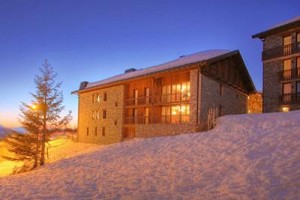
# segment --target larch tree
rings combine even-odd
[[[54,71],[52,66],[46,60],[40,68],[40,75],[35,75],[34,81],[36,88],[35,93],[30,93],[33,99],[30,104],[22,102],[20,109],[21,113],[21,118],[20,122],[27,131],[26,135],[14,133],[5,138],[4,141],[8,144],[9,148],[15,155],[13,158],[8,158],[6,159],[15,160],[26,161],[24,167],[26,168],[21,171],[27,171],[45,164],[45,151],[46,143],[49,141],[50,135],[54,130],[68,124],[71,119],[71,111],[65,116],[61,118],[61,114],[64,109],[63,102],[63,94],[60,88],[63,82],[56,82],[57,75]]]

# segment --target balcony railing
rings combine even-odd
[[[288,70],[284,70],[279,72],[279,80],[282,81],[294,79],[300,78],[300,68],[293,68],[295,69]]]
[[[125,106],[143,105],[152,104],[160,104],[178,102],[185,102],[190,100],[190,92],[180,92],[182,93],[169,94],[161,95],[147,96],[143,96],[136,98],[127,98],[125,101]]]
[[[279,100],[280,104],[300,104],[300,93],[292,93],[290,94],[283,94],[279,96]]]
[[[266,60],[282,56],[287,55],[289,55],[295,53],[300,52],[300,42],[295,42],[297,43],[287,44],[289,45],[280,46],[267,50],[263,51],[262,54],[262,60]]]
[[[157,116],[159,115],[153,116],[129,116],[125,117],[125,124],[156,124],[161,123],[159,124],[177,123],[185,123],[189,122],[190,119],[190,115],[184,114],[180,114],[182,115],[177,115]]]

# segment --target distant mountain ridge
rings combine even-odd
[[[20,127],[12,128],[7,128],[1,125],[0,126],[0,139],[11,133],[13,131],[20,133],[24,133],[26,132],[24,128]]]
[[[0,125],[0,139],[4,137],[11,132],[11,130]]]

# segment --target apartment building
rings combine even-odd
[[[296,17],[294,18],[274,26],[269,29],[257,34],[253,35],[252,38],[259,38],[263,43],[262,61],[263,63],[263,112],[273,112],[284,111],[284,112],[292,110],[300,109],[300,17]]]
[[[155,66],[142,69],[135,69],[131,68],[119,75],[95,82],[90,82],[85,81],[80,84],[79,90],[72,92],[78,95],[78,141],[104,144],[108,144],[118,142],[136,137],[147,137],[173,135],[185,133],[190,133],[205,129],[207,128],[208,113],[214,111],[216,116],[231,114],[236,114],[247,113],[247,103],[248,95],[256,91],[239,51],[217,50],[210,50],[189,55],[182,56],[172,61]]]

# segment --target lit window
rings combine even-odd
[[[181,118],[181,122],[189,122],[190,118],[190,105],[186,104],[187,105],[181,105],[180,112]]]
[[[282,112],[289,112],[290,108],[288,107],[282,107]]]
[[[149,122],[149,108],[145,108],[145,117],[144,115],[145,119],[144,118],[145,122],[144,120],[145,124],[148,124]]]
[[[291,52],[292,47],[291,49],[292,40],[291,36],[285,36],[287,37],[283,37],[283,52],[286,56],[286,54],[290,54]]]
[[[162,106],[162,123],[170,123],[171,115],[171,108],[169,107],[164,106],[163,108]]]
[[[100,94],[97,94],[97,102],[100,102]]]
[[[138,90],[136,89],[132,92],[134,92],[134,100],[136,106],[138,103]]]
[[[282,74],[284,79],[291,79],[292,72],[291,69],[292,66],[291,59],[286,59],[288,60],[284,60],[283,63],[283,74]]]

